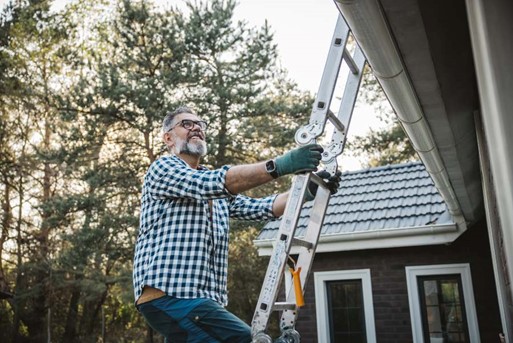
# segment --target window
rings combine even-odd
[[[412,321],[412,332],[415,343],[479,343],[479,336],[469,264],[454,264],[452,265],[443,265],[408,267],[406,269],[410,307],[410,314]]]
[[[421,306],[421,313],[423,325],[424,342],[468,343],[469,341],[463,300],[462,298],[461,279],[459,275],[447,275],[445,276],[428,276],[418,277],[419,295]]]
[[[326,282],[326,288],[328,300],[328,311],[330,327],[330,342],[360,343],[366,342],[365,325],[362,285],[361,280],[342,280],[338,281],[332,281]]]
[[[371,343],[376,343],[370,274],[370,270],[352,270],[345,271],[316,272],[314,275],[316,302],[318,337],[318,342]]]

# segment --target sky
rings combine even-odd
[[[334,30],[339,13],[337,8],[332,0],[239,0],[235,12],[235,18],[247,20],[250,25],[259,26],[263,25],[266,19],[271,27],[279,52],[282,66],[288,70],[289,77],[297,82],[300,88],[316,94],[319,87]],[[348,141],[357,135],[365,135],[371,128],[375,129],[383,125],[377,118],[371,107],[360,104],[356,105],[348,132]],[[360,159],[349,156],[343,153],[339,159],[339,167],[342,171],[362,169]],[[343,89],[337,85],[335,96],[341,96]],[[338,109],[338,104],[333,100],[335,107],[331,106],[335,113]],[[308,123],[309,117],[306,116],[304,125]]]
[[[263,25],[266,19],[270,25],[277,43],[283,66],[289,70],[289,76],[295,80],[301,88],[316,92],[320,82],[331,40],[338,15],[338,11],[332,0],[240,0],[235,12],[236,18],[246,20],[251,24],[257,26]]]
[[[247,21],[250,26],[262,26],[267,21],[271,28],[279,51],[281,65],[288,70],[289,77],[295,81],[301,89],[317,93],[338,15],[338,11],[333,0],[238,0],[238,5],[235,10],[235,18]],[[360,104],[354,111],[348,135],[348,141],[355,135],[363,135],[368,132],[371,127],[376,129],[380,125],[370,107]],[[356,159],[345,156],[339,161],[343,170],[353,170],[361,168],[360,162]],[[165,5],[180,5],[184,0],[155,0]],[[71,0],[56,0],[56,6],[61,6]],[[1,8],[8,0],[0,0]],[[305,117],[305,124],[307,124],[309,117]]]

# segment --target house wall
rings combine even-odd
[[[513,181],[513,156],[511,147],[513,143],[511,132],[513,125],[513,117],[511,116],[513,84],[511,62],[513,58],[513,44],[511,44],[511,33],[513,29],[513,2],[509,0],[466,0],[476,74],[478,83],[481,117],[484,126],[487,148],[486,153],[489,154],[491,174],[496,186],[492,191],[497,200],[496,206],[488,207],[487,211],[491,221],[497,221],[496,227],[501,231],[495,231],[494,244],[497,248],[497,260],[502,265],[497,264],[498,281],[506,338],[508,342],[513,341],[513,253],[511,249],[513,245],[513,193],[510,186]],[[496,210],[499,216],[494,217]]]
[[[481,222],[471,227],[458,239],[450,245],[413,247],[392,249],[381,249],[332,253],[320,253],[315,256],[313,271],[325,271],[359,269],[370,269],[371,275],[377,343],[389,343],[412,342],[412,335],[405,270],[406,266],[461,263],[470,263],[481,342],[498,342],[498,333],[502,331],[487,232],[485,223]],[[300,311],[296,327],[304,342],[317,342],[317,331],[313,277],[313,273],[308,281],[305,296],[306,305]]]

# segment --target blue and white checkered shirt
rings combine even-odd
[[[135,299],[139,298],[145,285],[160,289],[168,295],[186,299],[201,298],[209,298],[225,306],[227,302],[227,278],[229,223],[229,217],[242,219],[261,220],[274,218],[271,207],[276,195],[260,199],[255,199],[240,195],[233,196],[225,189],[225,178],[229,165],[216,170],[211,170],[201,167],[197,170],[190,168],[183,160],[176,156],[165,156],[152,163],[144,179],[139,233],[135,249],[133,279]]]

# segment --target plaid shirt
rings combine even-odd
[[[150,167],[144,180],[139,232],[135,249],[133,279],[135,299],[139,298],[145,285],[160,289],[170,296],[189,299],[198,298],[209,298],[225,306],[227,302],[227,277],[229,222],[229,217],[254,220],[273,219],[272,206],[275,196],[259,199],[255,199],[240,195],[233,196],[225,189],[225,178],[229,165],[216,170],[211,170],[201,167],[197,170],[190,168],[183,160],[176,156],[166,156],[155,161]]]

